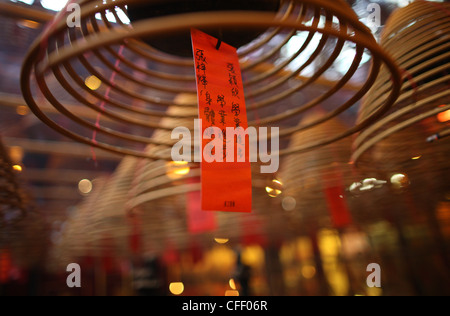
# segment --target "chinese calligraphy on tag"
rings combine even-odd
[[[209,139],[202,139],[202,150],[206,147],[213,147],[210,154],[215,157],[202,157],[202,210],[210,211],[251,212],[252,193],[251,170],[248,146],[249,142],[239,134],[233,133],[229,134],[227,129],[248,128],[242,77],[236,48],[224,43],[217,45],[218,40],[198,30],[191,30],[196,73],[199,108],[199,116],[202,123],[201,133]]]

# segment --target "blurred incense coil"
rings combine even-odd
[[[391,219],[396,212],[399,219],[413,214],[416,218],[433,216],[435,204],[444,200],[450,189],[448,180],[450,176],[450,140],[444,137],[431,143],[427,140],[433,135],[445,134],[449,123],[447,116],[450,106],[450,14],[450,4],[422,1],[417,1],[404,8],[397,10],[388,21],[381,40],[382,47],[393,55],[404,74],[404,81],[400,97],[388,114],[358,135],[354,144],[352,160],[355,164],[366,176],[384,180],[388,182],[384,189],[372,193],[370,198],[356,200],[356,206],[371,213],[385,212]],[[377,105],[385,99],[390,85],[388,72],[383,68],[381,75],[363,102],[360,113],[360,121],[370,114]]]
[[[21,220],[25,217],[27,210],[26,198],[24,193],[20,187],[16,177],[16,172],[14,168],[21,169],[22,167],[18,165],[15,166],[11,161],[8,153],[6,149],[3,145],[0,138],[0,227],[11,225]]]
[[[349,162],[351,151],[351,139],[345,139],[309,152],[296,154],[286,157],[283,162],[279,177],[284,187],[283,193],[285,198],[294,200],[296,205],[289,209],[287,213],[295,224],[304,228],[309,227],[331,227],[335,226],[333,215],[330,211],[334,206],[327,199],[327,194],[334,190],[333,195],[336,200],[341,200],[338,204],[346,203],[349,194],[347,190],[353,182],[361,180],[359,173]],[[309,142],[313,143],[324,134],[331,133],[337,134],[345,129],[345,125],[337,119],[333,119],[322,125],[313,128],[307,131],[297,133],[292,137],[290,146],[294,147],[301,143]],[[313,120],[321,113],[319,112],[304,118],[303,125]],[[349,215],[349,209],[345,209],[345,216]]]
[[[384,157],[384,163],[388,164],[392,162],[407,161],[420,155],[425,155],[427,150],[436,152],[436,146],[432,146],[426,143],[428,137],[445,129],[448,125],[448,120],[440,118],[450,110],[450,44],[449,40],[450,34],[450,4],[421,1],[417,1],[402,9],[397,10],[390,18],[383,33],[381,44],[385,50],[392,54],[404,74],[404,81],[400,97],[392,109],[385,117],[362,132],[357,138],[354,145],[353,162],[368,162],[373,156]],[[359,121],[363,120],[371,114],[388,96],[390,89],[390,75],[388,69],[382,69],[382,73],[365,99],[360,112]],[[391,142],[391,146],[397,146],[395,151],[384,150],[386,156],[376,153],[375,147],[386,141]],[[422,132],[415,133],[414,129],[418,129]],[[401,137],[394,134],[401,133]]]
[[[169,244],[173,249],[188,249],[193,243],[206,248],[211,247],[213,239],[218,236],[224,237],[237,244],[248,239],[262,240],[267,233],[264,218],[270,217],[273,222],[277,215],[268,211],[271,198],[263,193],[269,177],[258,173],[260,166],[255,163],[253,180],[254,194],[254,215],[226,213],[217,215],[215,228],[200,234],[192,233],[189,228],[188,200],[191,193],[197,193],[196,199],[200,199],[200,164],[193,163],[168,162],[164,160],[153,161],[134,157],[125,157],[111,178],[97,180],[93,191],[85,201],[77,207],[77,211],[67,224],[61,243],[56,250],[56,256],[64,259],[77,257],[102,255],[106,248],[119,256],[128,256],[137,251],[141,253],[163,254]],[[189,128],[194,122],[190,120],[165,118],[163,123],[176,123]],[[157,131],[152,137],[157,140],[169,136],[167,131]],[[167,148],[153,145],[147,148],[147,152],[151,154]],[[183,103],[195,96],[184,95],[176,99]],[[138,238],[139,249],[133,249],[132,238]],[[171,107],[168,113],[176,113],[179,109]]]

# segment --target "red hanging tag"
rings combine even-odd
[[[242,78],[237,50],[231,46],[194,28],[191,32],[196,72],[200,123],[201,121],[202,155],[201,167],[202,175],[202,209],[206,211],[251,212],[252,204],[252,182],[248,135],[241,132],[248,130],[248,124]],[[228,131],[238,132],[236,136]]]
[[[214,213],[206,212],[202,212],[201,201],[201,192],[197,191],[187,193],[187,206],[188,228],[190,233],[195,234],[205,233],[210,232],[214,232],[217,228],[216,218]],[[196,180],[198,181],[192,180],[191,183],[198,183],[199,179]]]
[[[12,267],[11,259],[11,255],[8,249],[0,249],[0,284],[4,284],[8,282],[9,278],[10,271]]]
[[[132,254],[137,255],[141,253],[143,248],[142,241],[142,223],[140,218],[138,214],[134,214],[129,217],[131,228],[131,233],[129,239],[130,247]]]
[[[323,178],[324,186],[324,192],[326,199],[331,218],[333,223],[336,228],[344,228],[352,224],[353,222],[349,207],[345,198],[345,192],[344,185],[341,172],[335,171],[331,171],[327,176]]]

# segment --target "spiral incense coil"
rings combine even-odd
[[[437,122],[436,117],[440,114],[450,110],[450,40],[450,3],[434,3],[423,1],[416,1],[408,6],[395,12],[388,21],[381,42],[384,49],[393,55],[406,77],[403,85],[400,97],[390,112],[382,119],[365,130],[358,136],[354,145],[353,162],[369,161],[374,146],[392,137],[397,133],[401,133],[403,137],[397,144],[410,152],[411,147],[407,145],[411,142],[421,144],[423,148],[435,148],[426,143],[427,137],[439,132],[443,122]],[[364,121],[388,97],[390,90],[390,74],[387,69],[383,69],[373,88],[369,93],[363,103],[358,121]],[[417,138],[403,131],[412,132],[412,128],[417,125],[424,132]],[[401,156],[406,151],[395,150],[394,152]],[[430,127],[426,129],[422,123]],[[407,157],[399,157],[398,161]]]
[[[127,256],[131,254],[130,243],[130,237],[133,233],[132,218],[137,216],[139,224],[140,236],[142,246],[141,253],[163,254],[168,243],[175,249],[187,249],[194,242],[201,246],[210,247],[215,237],[220,236],[225,237],[233,241],[240,242],[245,235],[255,230],[261,229],[260,234],[266,235],[265,227],[251,227],[253,218],[260,218],[258,222],[265,223],[269,215],[271,221],[276,221],[277,215],[273,213],[274,207],[268,207],[270,197],[257,193],[264,192],[265,179],[254,179],[254,213],[251,220],[249,214],[241,214],[231,213],[217,214],[217,228],[214,232],[192,235],[188,229],[187,208],[188,202],[187,194],[193,192],[200,192],[200,184],[195,182],[199,180],[200,170],[197,165],[183,165],[182,168],[188,168],[190,172],[177,175],[176,179],[171,176],[171,172],[178,169],[171,169],[171,164],[162,160],[153,162],[133,157],[126,157],[122,162],[113,176],[109,179],[101,181],[87,199],[78,207],[75,216],[68,222],[62,241],[57,250],[64,260],[78,256],[93,255],[99,255],[104,247],[105,240],[112,242],[113,252],[119,256]]]
[[[141,253],[163,253],[168,242],[176,249],[188,249],[193,240],[200,245],[210,246],[214,237],[225,236],[231,240],[241,240],[243,236],[261,228],[252,228],[252,219],[249,224],[242,224],[249,222],[249,214],[217,214],[217,230],[213,233],[192,237],[188,228],[187,209],[189,193],[200,192],[201,186],[199,182],[200,174],[199,164],[180,164],[163,160],[154,161],[130,156],[125,157],[111,178],[96,180],[93,192],[77,209],[76,213],[68,223],[61,243],[56,251],[64,260],[78,256],[101,254],[107,240],[111,243],[115,254],[126,256],[131,255],[130,237],[133,233],[133,217],[137,217],[142,245]],[[257,193],[263,192],[267,179],[255,171],[260,167],[255,164],[255,168],[253,180],[255,217],[262,219],[270,215],[272,222],[276,217],[268,212],[269,197]],[[185,119],[176,119],[167,117],[162,120],[164,124],[180,124],[189,128],[193,126],[193,121]],[[145,151],[150,154],[167,150],[165,146],[150,145]],[[159,130],[151,137],[156,141],[168,137],[169,131]],[[184,105],[188,100],[195,99],[195,95],[181,95],[175,99]],[[171,106],[167,112],[176,115],[181,109]],[[196,109],[183,110],[188,113]],[[263,226],[261,233],[266,232]]]
[[[329,206],[326,200],[326,190],[337,187],[342,193],[335,197],[343,199],[347,197],[347,189],[353,182],[361,180],[359,175],[348,162],[351,154],[351,139],[344,139],[340,141],[309,152],[301,153],[288,156],[283,162],[279,177],[284,187],[283,196],[296,202],[288,210],[287,214],[293,223],[304,227],[329,227],[333,226],[329,211]],[[303,142],[313,142],[327,133],[339,133],[345,129],[345,125],[337,119],[333,119],[324,124],[303,132],[296,133],[291,140],[290,147],[295,146]],[[318,112],[305,117],[301,124],[306,124],[322,114]]]
[[[217,8],[196,7],[203,1],[171,0],[168,13],[158,15],[160,7],[170,2],[158,0],[85,0],[80,2],[80,27],[69,27],[68,21],[75,22],[71,11],[64,10],[53,21],[32,46],[23,65],[21,84],[24,98],[36,116],[55,130],[79,142],[113,152],[158,160],[170,160],[169,151],[151,153],[145,150],[149,144],[169,148],[176,142],[167,137],[157,140],[150,137],[157,131],[170,131],[179,126],[172,124],[163,124],[160,118],[193,119],[198,115],[181,111],[176,114],[167,113],[167,108],[173,105],[176,95],[183,93],[196,93],[194,66],[193,60],[165,53],[154,48],[168,42],[169,50],[177,52],[179,34],[194,28],[210,30],[219,29],[223,39],[240,46],[238,51],[242,69],[250,126],[281,126],[280,137],[287,138],[298,132],[320,125],[350,109],[369,91],[379,74],[380,68],[384,65],[390,78],[387,96],[358,124],[338,134],[327,133],[315,142],[281,150],[280,156],[309,150],[340,140],[369,126],[390,108],[397,98],[401,84],[401,75],[392,59],[379,47],[369,29],[363,25],[345,1],[305,0],[267,0],[254,3],[254,9],[238,1],[217,1]],[[363,83],[344,104],[333,104],[333,109],[306,125],[291,127],[285,122],[291,119],[299,119],[301,115],[333,97],[352,80]],[[345,56],[354,56],[343,76],[317,98],[295,102],[288,102],[292,96],[320,82],[324,75]],[[70,119],[71,123],[63,126],[42,110],[42,96],[50,102],[58,112]],[[88,120],[77,116],[68,109],[68,103],[78,103],[86,107],[86,111],[98,115],[98,120]],[[365,80],[356,74],[366,55],[372,56],[372,66]],[[139,13],[139,8],[148,13],[128,23],[126,5]],[[243,47],[239,39],[248,37],[249,30],[254,30],[255,39]],[[174,104],[181,110],[198,107],[195,101],[189,104]],[[174,13],[180,4],[189,8],[185,13]],[[298,49],[292,49],[291,42],[300,42]]]

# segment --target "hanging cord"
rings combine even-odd
[[[104,112],[106,104],[106,103],[105,99],[109,101],[110,97],[111,90],[111,86],[107,86],[104,97],[105,100],[102,101],[100,105],[101,110],[97,115],[95,126],[100,129],[100,121],[102,116],[102,112]],[[117,74],[116,70],[119,70],[121,62],[118,58],[115,63],[114,68],[115,69],[112,73],[109,80],[113,86],[115,83],[115,79]],[[95,163],[96,167],[98,167],[98,163],[95,151],[93,147],[91,147],[92,157],[92,158]],[[92,142],[97,145],[97,130],[93,130]],[[118,54],[121,57],[123,57],[123,53],[125,46],[121,44]]]

